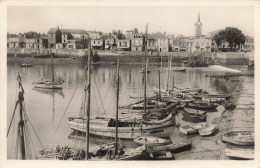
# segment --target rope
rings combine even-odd
[[[44,149],[42,144],[27,114],[25,108],[24,108],[24,113],[27,119],[27,118],[40,144],[41,144],[42,147],[42,149]],[[25,107],[25,106],[24,106]]]
[[[29,132],[29,138],[32,143],[33,148],[35,153],[35,157],[37,160],[37,154],[35,149],[34,144],[31,137],[30,130]]]
[[[13,126],[13,130],[12,139],[11,151],[13,151],[14,138],[15,126]],[[15,122],[15,115],[14,117],[14,124]]]
[[[106,112],[102,101],[99,90],[96,83],[95,77],[93,75],[94,82],[97,89],[98,94],[101,101],[102,107],[104,111],[105,114]]]
[[[69,101],[69,102],[66,108],[64,113],[63,114],[59,123],[55,130],[53,135],[51,139],[51,143],[52,142],[59,127],[61,123],[61,122],[63,119],[66,113],[71,102],[73,97],[74,97],[76,91],[79,85],[80,84],[78,84],[75,89],[70,100]]]

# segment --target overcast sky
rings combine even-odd
[[[254,35],[254,11],[253,7],[238,6],[238,7],[229,6],[209,7],[204,6],[202,7],[179,7],[175,6],[163,7],[147,7],[143,6],[133,7],[134,6],[116,7],[111,6],[103,7],[56,7],[52,6],[42,7],[30,7],[26,6],[14,7],[7,7],[7,27],[9,33],[17,33],[21,32],[34,31],[42,33],[47,33],[50,28],[60,26],[65,29],[66,28],[93,30],[101,31],[107,33],[113,30],[122,30],[124,34],[126,30],[130,30],[137,26],[140,32],[145,32],[145,24],[148,23],[149,27],[148,33],[160,31],[169,34],[173,34],[194,35],[195,29],[194,25],[197,20],[198,12],[200,12],[200,18],[203,25],[202,30],[203,34],[228,27],[236,27],[241,30],[244,34],[252,36]]]

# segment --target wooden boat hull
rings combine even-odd
[[[172,72],[173,71],[185,72],[186,70],[185,66],[184,68],[179,68],[175,67],[177,68],[172,68]]]
[[[186,125],[188,126],[179,127],[179,132],[180,132],[187,135],[189,134],[193,134],[198,132],[198,130],[191,127],[189,126],[191,125]]]
[[[225,150],[226,156],[231,157],[229,158],[240,159],[244,159],[253,160],[254,158],[254,149],[242,149],[226,148]]]
[[[32,67],[32,64],[27,63],[25,64],[21,64],[21,67]]]
[[[234,131],[236,132],[231,132],[227,133],[222,136],[222,140],[223,142],[227,142],[232,144],[241,145],[254,145],[254,132],[252,131]]]
[[[34,84],[35,89],[36,88],[49,89],[62,89],[63,87],[63,85],[61,84]]]
[[[156,137],[144,136],[140,136],[142,137],[139,137],[135,139],[134,138],[134,142],[138,144],[139,145],[144,145],[148,147],[158,146],[170,144],[169,143],[172,141]]]
[[[190,109],[184,108],[184,110],[182,114],[183,114],[183,120],[187,120],[191,122],[196,122],[194,123],[202,122],[206,121],[207,115],[205,113],[207,112],[199,111],[197,109],[198,113],[195,113],[194,110]]]
[[[118,138],[123,139],[132,139],[136,138],[140,136],[149,136],[162,137],[169,138],[172,134],[174,130],[175,126],[175,122],[170,122],[159,125],[145,126],[142,127],[140,126],[124,127],[118,127]],[[98,136],[107,137],[115,137],[116,132],[116,128],[114,127],[108,127],[108,122],[110,121],[100,120],[91,120],[90,123],[90,134]],[[73,120],[68,122],[69,125],[71,129],[83,132],[86,132],[86,123],[82,122],[82,120],[76,121],[78,120]]]
[[[216,125],[212,124],[210,124],[210,126],[199,129],[198,131],[201,136],[208,136],[214,134],[218,128],[217,127]]]
[[[158,146],[151,148],[151,150],[156,151],[169,151],[174,153],[181,152],[185,150],[187,150],[191,148],[191,143],[192,145],[191,141],[181,141],[183,142],[173,143],[168,145]]]
[[[151,153],[150,154],[150,160],[174,160],[174,158],[173,154],[169,151],[156,151]]]
[[[204,108],[204,110],[209,109],[214,109],[219,105],[217,104],[207,103],[203,103],[189,102],[191,103],[187,103],[186,107],[193,108],[193,109],[197,109],[201,110],[199,109],[203,110]]]

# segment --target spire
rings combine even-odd
[[[200,11],[198,14],[198,22],[200,22]]]

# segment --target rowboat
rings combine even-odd
[[[241,145],[254,145],[254,132],[252,131],[233,131],[235,132],[230,132],[225,134],[222,136],[222,140],[223,142],[227,142],[232,144]]]
[[[124,154],[121,156],[120,156],[119,160],[145,160],[149,158],[149,153],[145,150],[147,149],[145,145],[142,146],[134,149],[132,148],[130,148],[126,149]]]
[[[202,97],[202,100],[206,102],[215,103],[222,103],[225,99],[226,98],[222,98],[208,97]]]
[[[190,124],[190,127],[194,129],[198,130],[206,126],[207,124],[207,122],[199,122],[201,123],[196,123]]]
[[[178,71],[185,72],[186,70],[186,68],[184,67],[173,67],[172,70],[174,71]]]
[[[226,148],[225,151],[226,156],[236,159],[244,159],[253,160],[254,158],[254,149],[250,149],[236,148]]]
[[[231,110],[237,107],[236,106],[234,103],[225,101],[223,104],[223,105],[227,110]]]
[[[156,137],[148,136],[141,136],[139,137],[135,139],[134,138],[134,142],[140,145],[144,145],[148,147],[159,146],[169,144],[171,143],[171,141],[166,139]]]
[[[214,109],[219,105],[215,103],[202,102],[196,101],[194,102],[189,102],[186,104],[186,108],[187,107],[195,109],[203,109],[201,110],[206,109]]]
[[[173,153],[181,152],[183,151],[191,148],[191,143],[193,142],[189,141],[182,141],[180,142],[172,143],[167,145],[157,146],[150,148],[152,149],[148,148],[149,149],[155,151],[169,151]]]
[[[214,124],[209,124],[211,125],[202,128],[198,130],[198,131],[201,136],[206,136],[211,135],[216,132],[217,128],[218,129],[216,125]]]
[[[196,122],[194,123],[202,122],[206,121],[206,118],[207,116],[205,111],[197,110],[192,109],[184,107],[184,109],[182,113],[183,115],[183,120],[187,120],[191,122]]]
[[[153,160],[174,160],[174,158],[173,154],[169,151],[156,151],[151,153],[150,154],[150,158],[148,159]]]
[[[34,66],[32,64],[28,63],[23,63],[22,62],[21,67],[29,67]]]
[[[187,135],[190,134],[197,133],[198,131],[198,130],[193,128],[189,125],[185,125],[187,126],[179,127],[179,132],[180,132]]]

